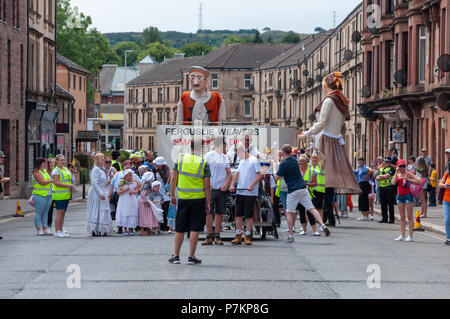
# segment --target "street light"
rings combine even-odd
[[[129,145],[127,145],[127,142],[125,138],[126,124],[125,126],[126,120],[126,100],[125,102],[126,92],[125,87],[126,81],[127,63],[127,53],[130,53],[134,51],[132,50],[126,50],[124,51],[125,55],[125,59],[124,68],[125,66],[124,73],[124,114],[124,118],[123,135],[123,139],[122,143],[124,147],[124,149],[130,149]]]

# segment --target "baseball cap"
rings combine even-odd
[[[405,165],[406,167],[406,163],[405,160],[401,159],[400,158],[397,162],[397,166]]]
[[[390,157],[386,157],[384,160],[384,162],[392,162],[392,158]]]
[[[445,153],[450,153],[450,148],[449,148],[447,149],[446,149]]]
[[[428,151],[424,148],[420,151],[422,152],[426,152]]]

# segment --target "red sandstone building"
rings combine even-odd
[[[6,154],[5,162],[2,168],[4,177],[10,177],[10,183],[4,184],[4,195],[15,198],[20,197],[24,190],[25,170],[25,98],[26,76],[27,38],[27,2],[14,0],[0,0],[0,150]]]
[[[363,86],[360,93],[364,96],[361,114],[371,119],[368,124],[366,133],[369,141],[374,141],[367,145],[367,158],[373,159],[380,155],[384,155],[390,140],[397,138],[401,140],[404,132],[404,143],[397,143],[400,158],[406,158],[412,155],[417,156],[422,148],[427,149],[429,155],[441,174],[446,163],[444,151],[450,147],[450,110],[438,105],[437,96],[450,93],[450,73],[442,70],[442,56],[450,53],[450,0],[364,0],[364,31],[362,43],[364,56],[363,73]],[[375,27],[372,23],[373,12],[368,5],[372,4],[377,5],[381,8],[381,23]]]

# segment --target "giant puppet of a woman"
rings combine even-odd
[[[342,74],[338,72],[334,72],[325,77],[323,83],[323,87],[325,91],[325,98],[314,111],[315,114],[320,112],[318,122],[310,129],[306,132],[301,133],[300,137],[316,137],[316,147],[319,151],[324,163],[326,187],[334,188],[336,194],[360,194],[361,190],[356,178],[352,167],[346,154],[345,147],[345,143],[341,132],[344,122],[350,120],[350,115],[348,106],[350,101],[342,94],[343,85]]]

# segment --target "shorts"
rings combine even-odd
[[[55,201],[55,206],[56,210],[62,210],[67,211],[69,203],[69,200],[55,200],[54,203]]]
[[[255,210],[255,205],[257,197],[255,196],[251,196],[237,195],[236,202],[236,217],[237,217],[253,218],[254,208]]]
[[[177,233],[194,232],[199,232],[203,231],[206,223],[206,199],[194,199],[188,200],[178,199],[178,204],[175,223],[175,230]]]
[[[322,209],[323,207],[324,202],[325,198],[325,193],[322,193],[317,191],[313,191],[314,198],[313,196],[312,202],[315,208],[318,209]]]
[[[314,209],[308,190],[305,187],[304,189],[300,189],[291,193],[290,192],[287,196],[287,207],[286,212],[292,213],[296,213],[296,208],[299,203],[303,205],[307,211]]]
[[[414,203],[414,198],[411,193],[406,195],[397,195],[397,204],[405,204]]]
[[[226,192],[223,192],[219,190],[212,190],[211,195],[210,209],[210,213],[214,214],[223,215],[226,213]]]

